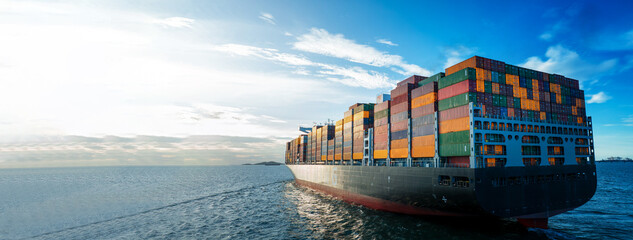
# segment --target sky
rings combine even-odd
[[[377,95],[388,92],[397,82],[414,74],[429,76],[474,55],[486,57],[512,64],[578,79],[587,98],[587,112],[593,119],[597,160],[611,156],[633,157],[633,80],[633,15],[629,13],[633,4],[616,1],[532,1],[529,5],[512,1],[205,1],[0,1],[0,102],[0,151],[15,155],[43,148],[54,139],[76,142],[62,136],[81,136],[105,144],[121,139],[143,143],[153,136],[175,138],[182,142],[193,136],[223,136],[208,139],[207,145],[231,142],[275,150],[256,155],[240,155],[239,146],[220,154],[224,160],[238,156],[283,161],[284,142],[299,134],[298,127],[341,119],[347,107],[357,102],[374,102]],[[0,165],[15,165],[19,160],[0,156]],[[196,163],[216,164],[218,158],[211,157]]]

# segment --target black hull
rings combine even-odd
[[[488,168],[433,168],[411,167],[357,166],[333,165],[288,165],[298,183],[322,191],[348,201],[376,209],[407,214],[426,215],[471,216],[492,216],[504,218],[543,219],[571,210],[582,205],[591,199],[596,189],[595,165]]]

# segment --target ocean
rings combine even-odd
[[[591,201],[572,211],[550,218],[549,229],[525,229],[512,220],[483,221],[468,219],[417,217],[377,211],[346,203],[342,201],[294,184],[290,171],[284,166],[145,167],[113,167],[6,169],[0,170],[0,239],[415,239],[633,239],[633,181],[630,176],[633,169],[632,163],[597,163],[598,189]]]

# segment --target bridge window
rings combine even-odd
[[[541,155],[540,146],[522,146],[522,155]]]
[[[564,155],[564,147],[560,146],[548,146],[548,155]]]
[[[575,144],[578,145],[588,145],[588,140],[585,138],[578,138],[575,140]]]
[[[538,143],[540,142],[537,136],[531,136],[527,135],[522,137],[522,143]]]
[[[541,163],[541,158],[522,158],[524,166],[539,166]]]
[[[558,158],[548,158],[548,161],[550,165],[555,166],[559,166],[564,164],[564,158],[560,158],[556,157]]]
[[[563,144],[563,139],[560,137],[548,137],[547,143],[550,144]]]
[[[484,137],[486,142],[505,142],[505,139],[503,135],[499,134],[485,134],[485,136]]]

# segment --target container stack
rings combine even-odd
[[[334,145],[334,126],[332,125],[326,125],[321,128],[321,155],[320,160],[324,162],[332,159],[329,158],[330,153],[330,149],[333,149]]]
[[[311,132],[307,134],[306,139],[305,154],[305,161],[310,162],[312,161],[312,152],[313,154],[312,147],[312,133],[314,132]]]
[[[317,127],[315,136],[315,146],[316,144],[315,151],[315,161],[319,162],[322,161],[322,150],[321,152],[322,146],[322,135],[323,127]]]
[[[335,143],[334,160],[338,161],[342,160],[343,139],[343,131],[344,119],[343,119],[336,121],[335,128]]]
[[[483,115],[517,118],[531,120],[551,121],[568,124],[584,124],[586,120],[586,114],[584,98],[584,91],[580,90],[578,81],[558,75],[550,74],[506,64],[502,62],[475,56],[445,70],[448,75],[467,68],[473,68],[476,72],[476,99],[482,108]]]
[[[447,75],[438,82],[438,116],[439,126],[438,130],[439,134],[439,157],[447,157],[447,163],[454,165],[465,165],[469,163],[468,157],[463,158],[470,155],[470,135],[469,102],[477,103],[477,95],[476,70],[472,68],[465,68],[460,70],[451,72],[447,68]]]
[[[343,132],[343,155],[342,159],[343,161],[347,161],[352,159],[352,155],[353,133],[353,123],[354,125],[353,116],[354,110],[352,105],[349,110],[344,113]]]
[[[391,101],[387,100],[388,101],[383,101],[375,105],[374,112],[374,159],[387,159],[389,150],[389,137],[390,111],[390,107]]]
[[[303,135],[296,139],[297,143],[296,148],[296,153],[297,161],[300,162],[306,162],[306,154],[307,136],[309,135],[303,134]]]
[[[353,109],[354,114],[353,117],[353,139],[352,160],[359,160],[363,159],[364,153],[364,139],[366,131],[370,128],[373,128],[374,118],[374,104],[371,103],[359,104]]]
[[[423,82],[418,83],[419,87],[411,91],[411,144],[411,157],[418,158],[427,158],[435,156],[435,113],[437,110],[437,82],[433,81],[427,82],[421,81]]]
[[[408,125],[410,116],[411,106],[411,92],[423,78],[419,76],[413,76],[398,83],[396,88],[391,91],[391,99],[390,121],[391,121],[390,158],[394,159],[397,158],[407,158],[409,155],[409,145],[408,141],[409,131]]]

